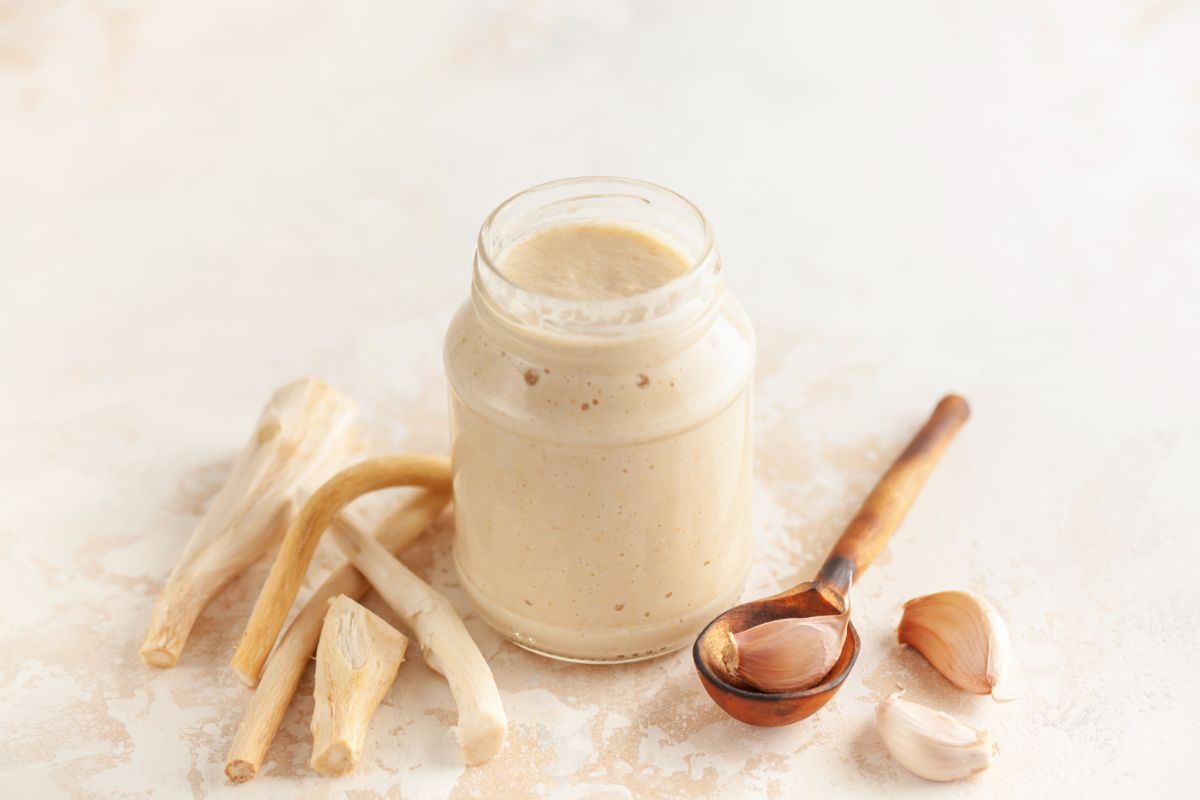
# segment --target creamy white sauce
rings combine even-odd
[[[616,222],[587,221],[554,225],[540,229],[511,246],[497,266],[500,272],[518,286],[537,293],[554,297],[585,300],[600,300],[632,296],[656,288],[685,273],[690,265],[688,257],[675,245],[649,232]]]

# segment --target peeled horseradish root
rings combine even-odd
[[[729,668],[754,688],[767,693],[782,693],[805,690],[814,686],[832,669],[841,654],[847,633],[849,611],[834,615],[776,619],[730,635],[732,650]]]
[[[317,649],[314,685],[314,704],[311,726],[313,741],[312,768],[321,775],[341,775],[352,771],[360,761],[369,721],[394,681],[406,650],[409,639],[389,624],[347,596],[340,595],[329,601]]]
[[[293,382],[277,390],[263,410],[257,425],[236,460],[222,489],[213,499],[171,573],[156,605],[138,655],[149,667],[170,668],[176,664],[200,612],[223,587],[239,575],[276,542],[296,512],[295,488],[309,481],[322,482],[347,463],[361,456],[365,445],[354,402],[317,379],[309,378]]]
[[[902,692],[891,696],[876,706],[876,721],[879,734],[887,750],[905,767],[918,776],[932,781],[950,781],[968,777],[989,768],[999,749],[987,733],[967,726],[947,714],[901,698]]]
[[[915,648],[944,676],[958,687],[975,694],[990,695],[997,700],[1011,699],[1003,685],[1010,665],[1010,644],[1005,624],[994,608],[983,598],[965,591],[947,591],[916,598],[907,602],[898,629],[898,640]]]

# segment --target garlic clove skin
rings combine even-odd
[[[876,705],[876,720],[878,732],[887,750],[907,769],[920,777],[934,781],[950,781],[968,777],[989,768],[999,750],[987,732],[971,728],[945,713],[900,698],[900,692]]]
[[[732,643],[731,670],[756,689],[770,693],[783,693],[804,690],[816,685],[833,667],[842,652],[847,632],[848,612],[840,614],[800,618],[782,618],[758,625],[741,632],[729,634]]]
[[[915,598],[906,603],[897,633],[899,641],[915,648],[944,676],[958,687],[976,694],[991,694],[995,700],[1009,699],[1003,684],[1010,670],[1011,651],[1007,628],[997,611],[982,597],[966,591],[947,591]]]

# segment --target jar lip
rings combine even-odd
[[[519,304],[553,309],[555,318],[578,319],[591,317],[621,319],[629,309],[658,306],[662,311],[649,315],[652,319],[665,315],[664,305],[673,307],[672,297],[694,284],[704,285],[703,275],[715,258],[714,234],[708,219],[695,204],[679,193],[653,182],[627,177],[598,175],[569,177],[534,185],[513,194],[500,203],[484,220],[477,235],[475,267],[476,279],[496,287]],[[619,191],[594,191],[573,195],[568,199],[582,201],[624,196],[650,203],[649,194],[664,195],[682,207],[699,225],[702,237],[698,250],[688,253],[690,264],[684,272],[661,285],[629,296],[596,300],[559,297],[534,291],[515,283],[498,268],[488,237],[499,217],[519,200],[533,194],[589,184],[606,185]],[[628,328],[628,323],[596,321],[590,324],[567,324],[573,333],[611,333],[617,327]],[[490,286],[485,286],[486,294],[495,294]],[[622,194],[619,187],[627,187],[630,191]],[[719,263],[712,276],[719,272]]]

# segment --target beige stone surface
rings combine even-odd
[[[1186,2],[1004,3],[475,3],[0,0],[0,725],[0,795],[7,797],[894,797],[1180,796],[1193,793],[1200,617],[1197,579],[1200,442],[1200,4]],[[712,217],[730,280],[758,326],[756,563],[747,597],[809,577],[867,489],[944,390],[965,393],[976,411],[899,532],[859,587],[854,613],[865,644],[853,677],[820,715],[788,729],[753,730],[724,717],[702,693],[686,652],[623,668],[578,667],[545,662],[498,641],[473,615],[454,582],[448,518],[406,558],[458,603],[494,668],[511,720],[510,747],[492,764],[465,770],[447,730],[455,715],[446,685],[413,656],[374,718],[361,770],[341,780],[320,779],[309,771],[309,675],[256,782],[232,788],[221,774],[224,755],[248,694],[226,665],[267,565],[249,571],[205,611],[177,670],[147,670],[135,655],[156,592],[272,388],[301,374],[318,374],[359,399],[388,447],[447,448],[440,334],[467,290],[472,241],[481,218],[508,193],[546,178],[593,173],[642,176],[684,191]],[[1004,705],[960,694],[892,636],[904,599],[949,587],[984,593],[1010,622],[1020,700]],[[909,775],[886,754],[872,726],[872,706],[895,687],[991,731],[1002,749],[994,769],[971,781],[938,787]],[[311,579],[337,560],[325,551]]]

